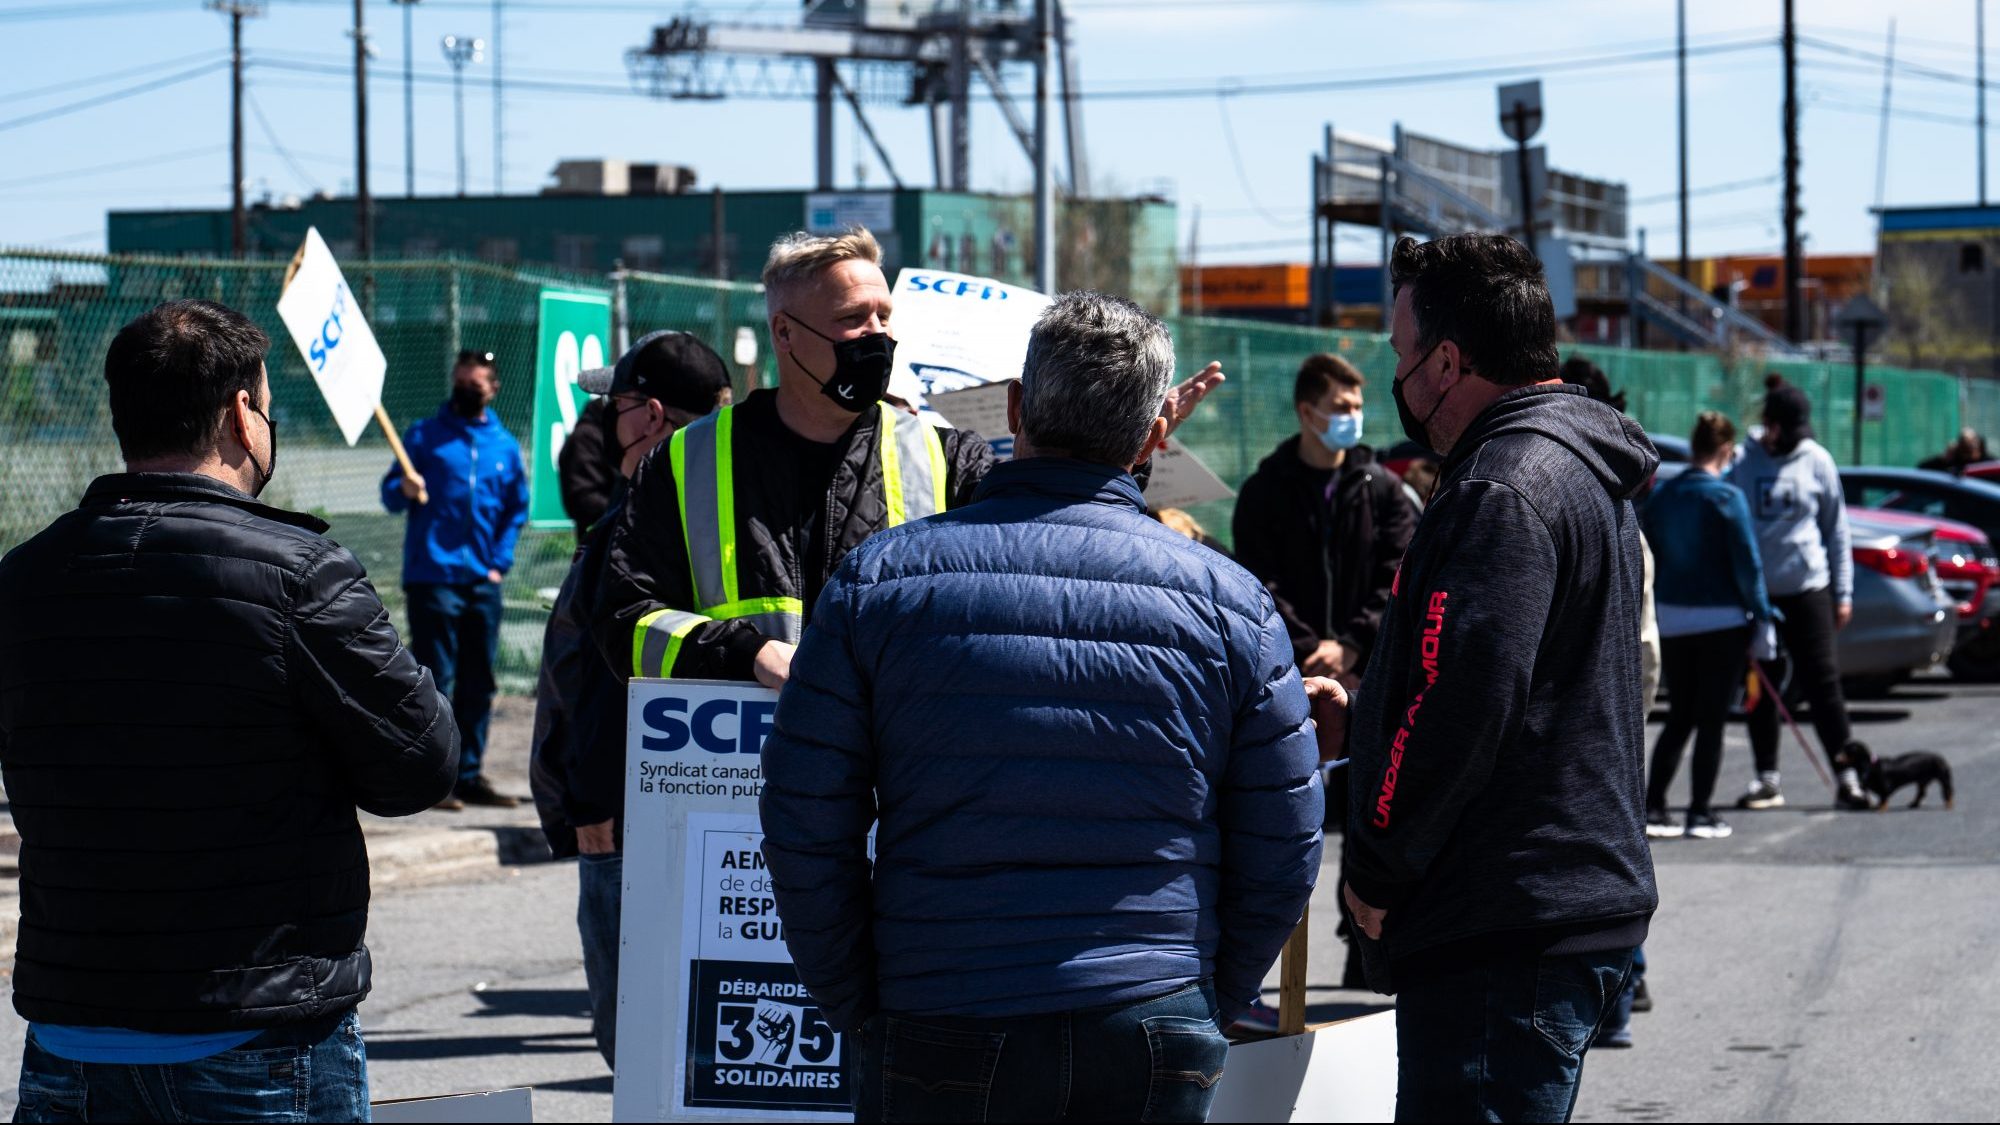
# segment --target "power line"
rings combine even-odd
[[[245,100],[272,147],[291,170],[301,184],[316,190],[320,185],[318,180],[307,172],[285,147],[277,132],[272,126],[252,92],[246,88]]]
[[[1299,220],[1282,218],[1273,214],[1263,206],[1251,184],[1240,153],[1226,99],[1218,96],[1217,105],[1223,133],[1239,186],[1244,196],[1258,216],[1271,225],[1282,228],[1296,226]]]
[[[0,93],[0,103],[10,103],[35,99],[46,95],[80,89],[200,61],[215,61],[227,53],[218,48],[80,79],[76,79],[41,87],[18,91]]]
[[[1727,193],[1776,184],[1782,179],[1782,173],[1774,173],[1766,176],[1711,185],[1689,190],[1690,198]],[[1674,201],[1679,198],[1679,192],[1668,192],[1650,196],[1628,199],[1628,206],[1644,206]]]
[[[208,147],[135,158],[85,167],[45,173],[0,182],[0,189],[34,185],[141,167],[147,167],[211,156],[227,149],[223,144]]]
[[[37,123],[147,93],[209,74],[229,65],[227,59],[172,75],[90,98],[7,120],[0,120],[0,131]]]

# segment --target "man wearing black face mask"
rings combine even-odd
[[[411,632],[411,650],[453,700],[462,744],[459,785],[439,807],[458,810],[467,803],[510,808],[518,799],[498,793],[480,771],[492,709],[503,603],[502,584],[513,563],[517,538],[527,519],[528,484],[520,446],[489,408],[500,390],[496,357],[491,352],[464,351],[455,360],[449,398],[436,415],[412,425],[402,438],[417,475],[407,476],[393,463],[380,485],[383,506],[394,515],[408,511],[403,573]]]
[[[21,921],[11,997],[28,1024],[20,1071],[20,1120],[147,1120],[160,1116],[166,1089],[178,1114],[201,1120],[366,1120],[369,1088],[356,1007],[370,990],[368,857],[355,810],[396,817],[423,811],[451,790],[458,746],[449,705],[401,643],[358,560],[324,535],[325,522],[257,501],[276,468],[266,336],[240,313],[212,302],[179,299],[145,312],[117,333],[103,363],[111,420],[127,470],[94,480],[78,506],[0,561],[0,763],[21,843]]]
[[[884,401],[895,345],[889,331],[891,296],[875,237],[858,227],[838,236],[789,235],[774,243],[763,274],[780,383],[679,432],[641,466],[611,536],[591,633],[619,676],[753,680],[781,688],[809,613],[830,575],[849,551],[875,532],[967,503],[994,461],[990,445],[977,434],[934,427]],[[1171,392],[1165,412],[1171,427],[1222,379],[1214,368]]]
[[[1639,636],[1642,558],[1632,497],[1657,467],[1657,453],[1634,422],[1558,379],[1554,312],[1539,263],[1519,243],[1501,236],[1465,235],[1397,245],[1390,267],[1396,292],[1390,344],[1399,358],[1392,393],[1409,437],[1443,455],[1437,491],[1407,551],[1349,727],[1351,770],[1343,900],[1382,991],[1398,991],[1399,1121],[1568,1120],[1585,1052],[1626,981],[1658,900],[1644,827]]]

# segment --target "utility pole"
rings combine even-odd
[[[208,0],[207,8],[230,16],[231,36],[231,181],[232,204],[231,248],[236,257],[246,257],[248,248],[245,196],[245,171],[243,125],[243,103],[244,95],[242,38],[243,20],[263,15],[262,3],[243,0]]]
[[[1686,0],[1677,0],[1677,73],[1678,95],[1678,176],[1679,275],[1685,281],[1690,279],[1690,234],[1687,63]]]
[[[1797,46],[1794,0],[1784,0],[1782,42],[1784,73],[1783,130],[1784,152],[1784,302],[1786,338],[1795,343],[1802,342],[1806,334],[1802,287],[1804,267],[1799,231],[1799,175],[1800,167],[1797,88]]]
[[[1036,285],[1043,293],[1052,296],[1056,293],[1055,207],[1053,174],[1052,85],[1051,71],[1055,37],[1055,0],[1037,0],[1037,34],[1035,102],[1035,221]],[[967,29],[961,26],[961,43]]]
[[[404,102],[405,118],[405,162],[406,198],[414,198],[414,130],[412,11],[419,0],[391,0],[403,9]]]
[[[367,48],[363,0],[354,0],[353,10],[354,16],[353,34],[355,55],[357,242],[360,254],[364,260],[372,258],[373,246],[372,199],[369,186],[368,171],[367,80],[366,76]]]
[[[493,24],[491,34],[493,109],[493,191],[496,196],[503,193],[504,164],[503,159],[503,114],[504,100],[501,44],[502,0],[492,0]]]
[[[1976,77],[1978,93],[1977,100],[1978,201],[1983,208],[1987,202],[1987,143],[1984,32],[1984,10],[1985,0],[1975,0],[1976,22]]]

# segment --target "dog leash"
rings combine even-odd
[[[1764,692],[1775,705],[1780,715],[1794,735],[1806,757],[1830,792],[1837,791],[1832,778],[1813,751],[1803,732],[1784,702],[1761,662],[1752,657],[1750,664]]]

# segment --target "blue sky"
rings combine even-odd
[[[1494,118],[1495,83],[1543,74],[1547,116],[1542,138],[1556,166],[1629,184],[1636,218],[1657,253],[1673,247],[1675,173],[1673,63],[1635,58],[1673,46],[1673,0],[1069,0],[1087,93],[1179,90],[1187,97],[1087,100],[1084,127],[1098,191],[1165,191],[1182,203],[1183,243],[1197,203],[1204,262],[1305,260],[1307,167],[1324,123],[1386,139],[1393,124],[1467,144],[1501,144]],[[101,249],[107,209],[227,205],[227,22],[195,0],[0,0],[0,245]],[[623,57],[656,23],[691,10],[718,20],[783,23],[797,14],[791,0],[719,0],[697,5],[616,0],[513,0],[498,30],[507,77],[547,85],[510,90],[505,107],[505,191],[535,191],[558,158],[602,156],[692,164],[704,185],[750,188],[805,186],[812,172],[810,104],[795,100],[658,101],[633,94]],[[1883,41],[1892,14],[1899,34],[1885,199],[1892,204],[1967,202],[1976,196],[1974,0],[1801,0],[1805,227],[1812,252],[1868,251],[1873,245]],[[1765,252],[1779,248],[1780,0],[1689,0],[1690,72],[1693,186],[1730,188],[1693,201],[1694,253]],[[353,189],[353,120],[349,0],[270,0],[267,16],[247,23],[252,112],[246,122],[251,197]],[[396,195],[404,188],[401,9],[370,0],[372,187]],[[419,193],[453,190],[452,101],[448,83],[420,80],[415,93]],[[421,0],[413,14],[419,75],[442,78],[441,35],[496,36],[489,0]],[[973,182],[978,190],[1026,190],[1030,166],[995,109],[982,103],[973,129]],[[467,70],[467,160],[472,193],[494,190],[490,60]],[[921,111],[881,105],[870,115],[906,182],[929,184],[928,134]],[[1266,83],[1373,80],[1373,84],[1263,96],[1219,92]],[[789,65],[740,64],[737,76],[781,91],[801,81]],[[854,184],[860,137],[844,112],[839,127],[841,186]],[[1372,260],[1373,233],[1343,230],[1342,260]],[[35,120],[38,116],[156,82],[156,89]],[[872,154],[862,161],[868,186],[888,184]],[[1435,76],[1514,67],[1507,75]]]

